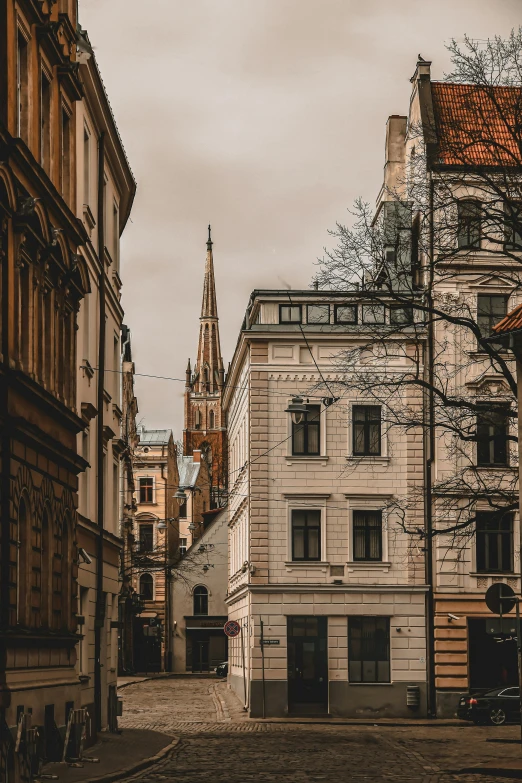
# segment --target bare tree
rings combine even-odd
[[[385,184],[376,211],[359,199],[352,208],[350,226],[339,223],[330,233],[337,245],[320,260],[315,282],[320,288],[347,291],[347,302],[360,301],[364,313],[360,344],[338,356],[338,390],[350,389],[381,406],[383,425],[393,431],[422,433],[427,457],[427,479],[395,499],[390,510],[405,530],[421,537],[442,534],[456,545],[474,533],[478,510],[489,510],[491,520],[503,523],[518,506],[517,486],[516,385],[512,356],[498,343],[491,341],[492,327],[518,299],[522,278],[522,28],[504,40],[498,37],[481,44],[467,38],[449,45],[454,70],[441,82],[430,82],[429,63],[419,60],[410,118],[390,118],[389,133],[395,132],[395,158],[387,161]],[[424,500],[435,510],[429,528],[412,522]]]

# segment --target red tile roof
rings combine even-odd
[[[522,155],[516,140],[522,141],[522,87],[501,87],[481,88],[475,85],[440,82],[431,82],[432,96],[437,134],[439,141],[439,154],[440,162],[451,165],[515,166],[522,165]]]
[[[522,330],[522,303],[509,313],[497,324],[493,327],[493,331],[497,334],[503,334],[515,331]]]

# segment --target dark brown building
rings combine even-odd
[[[75,185],[75,104],[81,97],[76,58],[76,1],[68,0],[56,2],[0,0],[0,260],[1,264],[0,421],[1,448],[0,501],[0,680],[1,764],[9,769],[8,780],[17,779],[32,743],[17,746],[7,738],[16,737],[18,725],[24,738],[31,739],[30,726],[40,726],[42,754],[50,758],[59,753],[57,727],[65,725],[70,710],[78,706],[79,681],[76,674],[77,548],[75,539],[77,476],[87,463],[77,455],[76,439],[84,424],[76,411],[76,327],[78,306],[88,286],[84,264],[76,250],[87,238],[74,213]]]

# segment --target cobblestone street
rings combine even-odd
[[[172,781],[176,783],[208,783],[209,779],[217,783],[241,783],[245,781],[291,783],[307,783],[311,781],[389,781],[395,783],[490,783],[508,779],[460,772],[479,763],[519,758],[518,727],[478,727],[456,723],[452,726],[372,726],[253,721],[247,718],[234,694],[227,689],[226,682],[212,679],[175,678],[147,681],[122,689],[125,716],[119,720],[122,728],[148,728],[181,738],[178,746],[164,761],[132,778],[136,781]]]

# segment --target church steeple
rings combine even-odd
[[[227,433],[222,408],[222,393],[224,385],[224,367],[220,348],[218,313],[214,274],[213,245],[209,224],[206,256],[197,361],[192,372],[190,360],[186,369],[184,443],[184,455],[192,455],[195,449],[200,450],[209,463],[213,503],[220,505],[222,501],[221,493],[226,484]]]
[[[195,369],[195,390],[201,393],[213,393],[222,388],[224,380],[224,371],[220,345],[217,303],[215,285],[213,255],[213,243],[211,237],[211,228],[209,224],[208,229],[207,251],[205,266],[203,293],[200,322],[200,330],[197,363]]]

